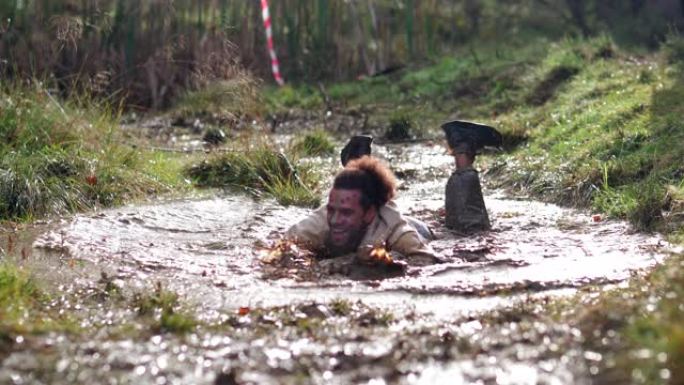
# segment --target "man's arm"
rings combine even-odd
[[[431,247],[424,242],[417,232],[411,225],[405,224],[396,229],[394,233],[388,238],[387,243],[388,248],[392,254],[399,253],[398,259],[404,259],[411,265],[427,265],[441,262],[435,254]]]
[[[400,214],[394,202],[390,201],[380,211],[383,220],[387,226],[384,231],[383,239],[385,239],[388,250],[393,254],[398,254],[396,259],[401,259],[412,265],[426,265],[441,262],[432,249],[403,215]]]

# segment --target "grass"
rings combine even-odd
[[[24,315],[27,308],[31,308],[44,298],[33,281],[26,273],[11,265],[4,263],[0,265],[0,311],[2,323],[17,323]]]
[[[389,119],[388,129],[385,132],[384,137],[389,140],[397,141],[413,139],[416,137],[422,136],[421,133],[416,130],[416,123],[408,110],[404,109],[399,109],[392,113]]]
[[[187,91],[176,101],[171,113],[174,117],[186,119],[193,118],[201,118],[208,121],[230,125],[234,125],[242,117],[253,117],[261,114],[263,108],[258,91],[259,82],[253,77],[247,73],[240,73],[230,79],[211,82],[196,90]]]
[[[581,306],[575,306],[571,312],[577,326],[587,335],[592,337],[585,340],[584,349],[600,352],[605,357],[595,380],[599,383],[614,383],[681,384],[684,367],[684,335],[681,324],[684,311],[681,300],[684,296],[684,256],[680,254],[672,257],[662,265],[647,275],[634,279],[627,288],[608,291]]]
[[[412,130],[409,135],[419,137],[434,133],[441,135],[438,128],[451,114],[464,119],[488,120],[493,112],[505,111],[515,107],[517,101],[525,95],[527,85],[523,75],[527,76],[529,66],[540,57],[548,44],[539,41],[531,44],[529,40],[524,46],[501,49],[498,44],[482,43],[477,54],[468,49],[458,50],[449,56],[436,60],[434,65],[402,71],[388,76],[368,77],[352,82],[330,84],[326,86],[326,92],[335,110],[341,112],[356,113],[360,110],[370,111],[369,127],[375,130],[376,136],[383,136],[401,121],[410,122]],[[276,89],[268,89],[266,93],[267,109],[271,115],[283,115],[314,110],[325,111],[325,101],[322,93],[310,86],[287,86]]]
[[[199,187],[226,187],[243,189],[257,196],[265,193],[276,199],[280,203],[286,205],[290,204],[313,207],[320,203],[320,198],[317,192],[320,178],[311,166],[299,165],[289,159],[294,159],[266,144],[260,144],[252,149],[215,154],[201,162],[186,169],[186,173]]]
[[[42,333],[48,331],[60,331],[75,332],[80,330],[73,318],[68,314],[61,313],[50,306],[51,297],[40,289],[28,272],[22,268],[7,262],[1,262],[0,267],[0,343],[1,351],[11,346],[16,335],[31,333]],[[6,257],[5,252],[0,252],[1,257]]]
[[[164,168],[165,163],[155,163],[160,159],[158,155],[141,151],[121,144],[116,121],[117,115],[108,107],[89,99],[76,99],[61,101],[50,95],[48,90],[38,83],[27,86],[3,84],[0,88],[0,176],[0,220],[24,220],[85,210],[100,206],[109,206],[167,191],[178,186],[179,179],[170,175],[173,171]]]
[[[545,200],[571,206],[591,207],[612,217],[627,219],[641,230],[674,229],[681,225],[682,206],[672,202],[671,186],[681,189],[684,160],[684,125],[680,118],[684,113],[684,74],[681,66],[684,49],[680,38],[672,35],[659,54],[635,54],[621,49],[606,35],[588,39],[565,39],[552,43],[540,41],[523,47],[494,48],[485,43],[475,51],[464,50],[424,68],[392,75],[327,86],[327,91],[332,103],[342,110],[355,111],[361,106],[371,113],[371,126],[378,134],[397,139],[431,135],[440,138],[439,123],[454,117],[492,124],[502,132],[507,155],[499,157],[497,181],[499,185],[523,190]],[[315,106],[322,108],[323,101],[311,87],[303,87],[269,92],[265,98],[271,101],[271,108],[309,109]]]
[[[523,164],[510,180],[523,184],[529,190],[557,202],[571,205],[588,206],[619,218],[626,218],[641,229],[653,229],[662,224],[663,212],[668,209],[665,198],[665,186],[681,183],[681,167],[684,151],[678,144],[684,136],[684,126],[675,119],[682,111],[679,73],[672,71],[655,59],[634,63],[627,57],[613,56],[605,58],[585,54],[582,69],[564,87],[563,91],[539,108],[522,109],[500,117],[502,126],[520,126],[533,121],[526,133],[530,138],[527,146],[512,154],[506,161],[514,160]],[[650,73],[648,80],[644,81],[643,73]]]
[[[335,146],[330,135],[325,131],[321,129],[308,133],[302,137],[298,137],[292,141],[292,152],[299,155],[312,157],[315,156],[329,156],[335,154]]]
[[[182,334],[190,332],[194,330],[199,322],[190,314],[186,312],[180,311],[179,297],[176,293],[167,290],[162,287],[161,283],[157,283],[156,287],[152,293],[139,293],[134,296],[133,301],[133,305],[140,317],[151,317],[153,320],[151,328],[156,332],[168,332]]]

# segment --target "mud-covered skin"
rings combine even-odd
[[[448,180],[446,187],[445,200],[445,212],[446,210],[445,223],[446,227],[466,233],[470,233],[478,231],[489,230],[491,227],[483,197],[478,172],[470,166],[469,168],[458,169],[454,171]]]

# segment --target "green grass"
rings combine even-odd
[[[290,204],[313,207],[320,203],[320,195],[316,192],[321,179],[312,166],[297,164],[294,159],[266,144],[261,144],[251,149],[215,154],[211,155],[200,163],[186,169],[186,173],[199,187],[226,187],[243,189],[257,196],[266,193],[274,198],[280,203],[286,205]]]
[[[167,332],[183,334],[193,331],[198,326],[198,321],[190,314],[180,310],[180,304],[178,295],[171,291],[164,289],[159,282],[151,293],[137,293],[133,298],[133,305],[140,317],[150,317],[153,319],[151,329],[156,332]]]
[[[335,154],[335,146],[330,135],[325,131],[320,129],[312,132],[308,133],[302,137],[298,137],[293,140],[291,147],[294,154],[305,156],[329,156]]]
[[[388,125],[383,137],[389,140],[393,140],[397,141],[415,139],[423,136],[423,132],[418,127],[411,111],[407,109],[399,108],[390,115]]]
[[[26,273],[12,265],[5,263],[0,264],[0,314],[3,321],[16,321],[23,317],[25,310],[32,307],[43,299],[43,296],[31,278]]]
[[[376,127],[376,134],[399,138],[430,135],[440,137],[439,124],[453,117],[490,123],[502,132],[508,155],[499,158],[499,172],[497,179],[501,186],[516,187],[543,199],[566,205],[589,207],[613,217],[627,219],[641,229],[672,229],[681,224],[681,206],[672,203],[667,186],[681,186],[684,172],[684,124],[681,119],[684,114],[684,73],[682,68],[684,45],[681,38],[673,35],[659,53],[637,54],[620,49],[609,36],[602,35],[589,39],[565,39],[550,43],[541,41],[521,47],[513,46],[504,49],[487,44],[478,45],[477,50],[463,50],[423,68],[387,76],[328,86],[327,91],[333,104],[350,111],[362,108],[371,114],[371,127]],[[302,87],[268,92],[266,97],[274,106],[305,109],[323,102],[311,87]]]
[[[435,132],[440,136],[439,125],[452,115],[467,119],[488,120],[493,112],[498,113],[515,107],[517,101],[525,95],[529,68],[533,63],[538,62],[548,43],[539,40],[539,44],[532,44],[528,39],[527,44],[516,47],[501,48],[499,44],[485,43],[479,44],[477,54],[466,48],[438,60],[432,65],[421,68],[410,68],[388,76],[370,77],[351,82],[326,85],[326,92],[336,110],[352,113],[367,109],[370,116],[369,126],[379,128],[377,135],[384,135],[402,115],[410,117],[414,136],[419,137]],[[265,98],[268,103],[268,109],[271,114],[287,115],[297,111],[325,110],[324,99],[320,92],[311,86],[288,86],[276,89],[267,89]]]
[[[681,323],[684,311],[681,300],[684,296],[684,256],[680,254],[672,257],[659,267],[647,275],[633,279],[627,288],[609,290],[580,303],[565,304],[566,319],[570,318],[586,337],[583,344],[585,349],[601,353],[604,358],[599,364],[600,370],[594,379],[596,383],[615,383],[680,384],[684,370],[684,335]]]
[[[74,332],[79,330],[79,326],[69,314],[60,314],[58,310],[50,307],[50,296],[40,289],[29,273],[22,268],[7,262],[1,262],[0,267],[0,347],[12,343],[13,336],[29,333],[42,333],[48,331],[65,331]],[[6,257],[5,253],[0,250],[0,256]]]
[[[111,109],[90,99],[60,101],[48,94],[48,90],[37,84],[25,86],[3,84],[0,88],[0,220],[24,220],[85,210],[100,206],[109,206],[168,191],[173,187],[178,187],[179,178],[170,176],[172,168],[164,166],[172,163],[156,163],[160,156],[122,145],[115,114]]]
[[[305,109],[315,109],[323,106],[323,98],[319,92],[315,90],[312,86],[304,85],[297,87],[293,87],[289,85],[285,85],[284,87],[272,88],[265,95],[265,101],[268,111],[273,114],[278,113],[293,107]]]
[[[550,71],[560,65],[571,65],[579,71],[557,89],[554,95],[538,106],[532,105],[522,106],[498,117],[498,126],[506,133],[514,132],[527,138],[527,145],[516,150],[502,161],[517,167],[505,169],[507,174],[501,176],[511,185],[520,186],[546,199],[567,205],[588,206],[615,217],[628,219],[640,229],[652,229],[662,225],[665,211],[670,209],[666,197],[666,185],[680,185],[682,177],[684,126],[678,117],[683,111],[682,74],[654,56],[636,61],[626,53],[619,52],[602,38],[583,44],[577,41],[566,41],[540,65]]]

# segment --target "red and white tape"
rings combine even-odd
[[[271,66],[274,78],[278,85],[282,86],[285,83],[280,73],[279,67],[279,63],[277,57],[274,47],[272,31],[271,21],[269,13],[268,0],[261,0],[262,16],[266,33],[267,43],[268,48],[271,61]]]

